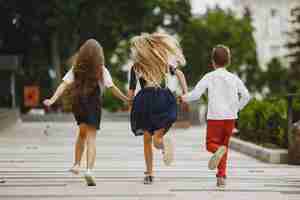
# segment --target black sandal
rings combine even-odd
[[[147,176],[144,177],[144,184],[147,185],[152,184],[154,180],[154,176],[149,175],[148,172],[143,173]]]

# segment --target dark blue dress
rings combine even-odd
[[[176,98],[168,88],[162,87],[145,87],[146,81],[140,78],[141,89],[135,97],[133,103],[131,114],[130,116],[131,120],[131,129],[135,136],[139,136],[144,134],[144,131],[148,131],[153,135],[155,131],[164,128],[166,133],[172,125],[177,119],[177,109]],[[135,89],[136,81],[135,72],[132,69],[131,77],[135,77],[135,83],[131,78],[130,85],[130,89]]]
[[[73,107],[73,113],[76,121],[78,125],[82,124],[82,123],[95,127],[98,131],[100,128],[102,104],[102,98],[101,93],[99,85],[90,96],[82,96],[78,98],[80,108],[77,108]]]

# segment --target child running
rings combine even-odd
[[[175,96],[179,95],[183,95],[187,93],[188,92],[188,88],[185,77],[184,73],[177,67],[178,64],[176,60],[171,60],[169,63],[169,67],[170,73],[167,77],[165,81],[166,86],[168,87]],[[140,77],[136,77],[138,76],[135,72],[135,67],[136,63],[131,67],[130,74],[128,97],[131,99],[133,99],[135,95],[140,89],[145,87],[145,80]],[[177,88],[170,88],[169,85],[169,80],[174,78],[175,77],[176,77],[179,83],[180,87],[180,94],[178,94]],[[179,113],[179,110],[186,111],[187,109],[186,110],[187,105],[185,105],[181,103],[181,104],[177,106],[177,110]]]
[[[154,33],[152,34],[143,34],[132,39],[131,44],[132,57],[135,63],[133,69],[139,80],[142,86],[141,89],[135,97],[133,101],[131,116],[131,126],[132,130],[136,136],[143,135],[144,139],[144,155],[146,167],[144,182],[144,184],[152,184],[154,179],[153,174],[153,160],[152,137],[155,148],[162,150],[164,162],[168,165],[173,161],[173,145],[170,137],[164,137],[166,133],[176,120],[177,116],[177,109],[176,98],[169,89],[165,86],[164,82],[166,75],[170,72],[169,63],[170,58],[174,57],[180,65],[185,65],[185,59],[177,41],[169,35],[160,33]]]
[[[102,93],[104,88],[108,88],[111,89],[114,95],[125,102],[130,101],[114,84],[109,72],[105,66],[103,49],[97,41],[93,39],[89,39],[81,46],[75,60],[74,64],[64,77],[62,82],[57,89],[54,94],[50,99],[46,99],[43,103],[47,106],[50,106],[55,103],[58,98],[62,95],[65,90],[71,86],[71,90],[73,98],[72,107],[73,113],[79,127],[79,132],[75,146],[75,162],[70,171],[75,174],[79,174],[82,155],[86,145],[87,149],[87,169],[84,176],[88,186],[95,186],[96,182],[91,171],[94,168],[96,155],[96,131],[100,129],[102,102]]]
[[[235,75],[226,70],[226,66],[230,64],[231,60],[230,50],[227,46],[219,45],[212,50],[212,65],[215,70],[207,74],[199,81],[194,89],[189,93],[181,97],[181,100],[187,102],[199,99],[204,92],[208,89],[208,102],[207,125],[206,147],[209,152],[214,153],[208,164],[209,169],[213,170],[218,168],[217,177],[217,187],[224,187],[225,185],[226,172],[229,140],[233,133],[233,129],[235,128],[235,121],[238,117],[237,113],[247,104],[250,99],[249,92],[241,80]]]

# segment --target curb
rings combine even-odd
[[[287,164],[288,162],[288,150],[284,149],[268,149],[249,142],[246,142],[236,138],[231,138],[230,144],[230,148],[239,152],[255,158],[262,161],[273,164]]]

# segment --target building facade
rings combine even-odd
[[[290,22],[291,18],[292,9],[296,7],[300,3],[299,0],[233,0],[235,7],[233,8],[237,13],[239,15],[243,15],[245,9],[249,9],[251,13],[253,22],[253,26],[255,27],[255,31],[254,36],[256,41],[257,49],[257,53],[259,61],[262,67],[266,67],[272,58],[277,57],[281,58],[283,61],[287,61],[285,56],[288,55],[288,50],[285,45],[288,43],[289,39],[288,33],[292,31],[292,26]]]

